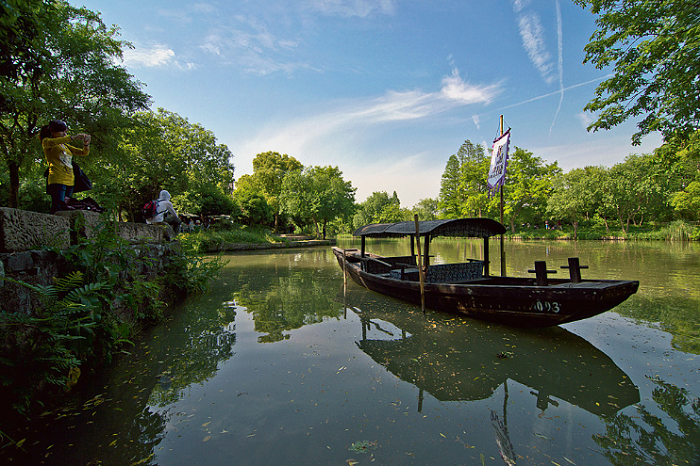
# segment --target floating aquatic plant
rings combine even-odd
[[[371,442],[367,440],[355,442],[348,449],[357,453],[366,453],[377,448],[378,444],[378,441]]]

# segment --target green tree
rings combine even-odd
[[[511,226],[511,231],[515,232],[516,219],[528,215],[530,221],[538,221],[546,210],[548,197],[552,191],[554,178],[562,172],[556,162],[546,165],[541,158],[535,156],[529,151],[516,147],[515,151],[509,158],[504,195],[504,218],[508,218]]]
[[[301,170],[297,170],[287,173],[284,178],[279,199],[282,213],[286,213],[299,222],[314,224],[317,237],[326,237],[327,224],[338,217],[349,217],[354,209],[354,196],[356,189],[352,187],[351,183],[344,180],[341,171],[336,167],[329,166],[325,167],[314,166]]]
[[[0,20],[0,51],[0,149],[9,174],[9,189],[8,202],[11,207],[17,207],[20,181],[20,170],[37,159],[44,159],[35,136],[40,127],[51,119],[60,118],[69,122],[72,130],[81,130],[93,134],[93,152],[107,146],[113,133],[119,128],[128,124],[130,112],[149,107],[149,96],[141,91],[142,85],[116,63],[122,56],[122,49],[131,45],[119,40],[117,28],[108,29],[101,20],[100,15],[84,8],[75,8],[62,1],[35,1],[11,0],[0,5],[3,15]]]
[[[654,151],[655,161],[660,164],[663,170],[674,183],[671,187],[671,204],[679,218],[687,220],[697,220],[700,216],[700,131],[696,131],[687,138],[672,138]]]
[[[460,147],[456,154],[451,155],[442,176],[441,187],[438,204],[441,210],[446,218],[458,218],[468,216],[483,216],[488,210],[490,202],[487,186],[487,180],[489,165],[489,160],[483,145],[476,145],[467,139]]]
[[[591,218],[600,202],[600,190],[597,181],[600,168],[596,167],[576,168],[567,173],[555,176],[552,191],[547,201],[547,208],[546,212],[549,218],[560,221],[570,222],[574,228],[574,239],[577,239],[578,225],[580,221]]]
[[[645,217],[653,216],[655,212],[667,210],[668,193],[665,191],[663,183],[667,178],[653,162],[652,157],[648,155],[630,155],[621,163],[614,165],[603,179],[603,208],[608,212],[612,212],[619,222],[624,233],[628,232],[631,223],[638,224],[643,223]]]
[[[139,112],[133,116],[135,124],[132,128],[121,131],[117,154],[112,156],[116,163],[94,168],[105,182],[99,189],[103,192],[111,193],[120,210],[126,211],[132,220],[138,216],[138,211],[145,199],[156,198],[162,188],[172,193],[174,202],[179,199],[190,208],[198,209],[194,213],[223,213],[219,212],[205,212],[204,203],[207,197],[211,207],[212,199],[218,199],[222,209],[228,210],[231,206],[229,192],[234,168],[230,161],[232,155],[226,146],[218,143],[212,132],[174,113],[159,108],[157,112]],[[178,208],[183,207],[175,203]]]
[[[698,129],[700,120],[700,89],[697,78],[700,74],[700,21],[697,0],[575,0],[582,8],[590,7],[591,12],[596,15],[596,30],[585,47],[586,57],[584,63],[591,62],[600,70],[613,65],[613,75],[598,86],[594,98],[584,108],[597,113],[598,117],[588,129],[609,129],[629,119],[644,116],[638,123],[638,131],[632,137],[633,144],[639,144],[642,137],[659,130],[667,140],[675,134],[688,134]]]
[[[460,191],[460,180],[461,176],[460,163],[456,154],[452,154],[448,159],[445,170],[442,176],[438,205],[446,218],[459,218],[461,215],[461,209],[463,202]]]
[[[412,214],[417,214],[420,220],[434,220],[438,218],[439,207],[439,203],[437,199],[430,198],[426,198],[421,200],[412,208]]]
[[[395,190],[390,198],[385,190],[380,192],[374,192],[362,203],[358,207],[358,209],[353,219],[353,224],[356,229],[364,225],[372,223],[390,223],[404,221],[403,214],[400,208],[400,201]]]
[[[234,199],[240,208],[240,220],[249,225],[267,225],[271,223],[273,218],[273,213],[255,179],[252,175],[243,175],[237,182],[236,188],[233,194]]]
[[[474,145],[471,141],[467,140],[460,148],[457,154],[460,164],[460,190],[464,199],[461,209],[460,216],[465,217],[479,217],[484,216],[489,209],[489,196],[487,182],[490,160],[483,145]]]
[[[275,231],[278,231],[280,220],[280,212],[281,208],[279,198],[282,191],[282,183],[285,175],[290,172],[296,170],[300,170],[304,167],[298,160],[285,154],[281,155],[276,152],[267,152],[256,155],[253,161],[254,176],[257,184],[260,188],[268,204],[272,209],[274,217],[274,225]]]

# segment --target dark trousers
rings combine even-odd
[[[50,213],[53,214],[61,210],[67,210],[65,200],[66,197],[71,197],[74,187],[61,184],[51,184],[48,186],[48,190],[51,196],[52,201]]]

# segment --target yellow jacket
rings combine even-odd
[[[67,144],[72,141],[70,136],[56,138],[44,138],[42,141],[42,147],[49,166],[48,184],[62,184],[68,186],[74,186],[74,176],[72,164],[72,156],[75,155],[85,156],[89,154],[89,146],[79,149]]]

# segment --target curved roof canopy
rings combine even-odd
[[[505,228],[500,222],[485,218],[464,218],[462,219],[450,219],[423,221],[419,221],[419,232],[421,236],[475,237],[482,238],[498,235],[505,233]],[[382,238],[415,235],[416,229],[414,220],[396,223],[372,224],[358,228],[352,235],[356,236]]]

